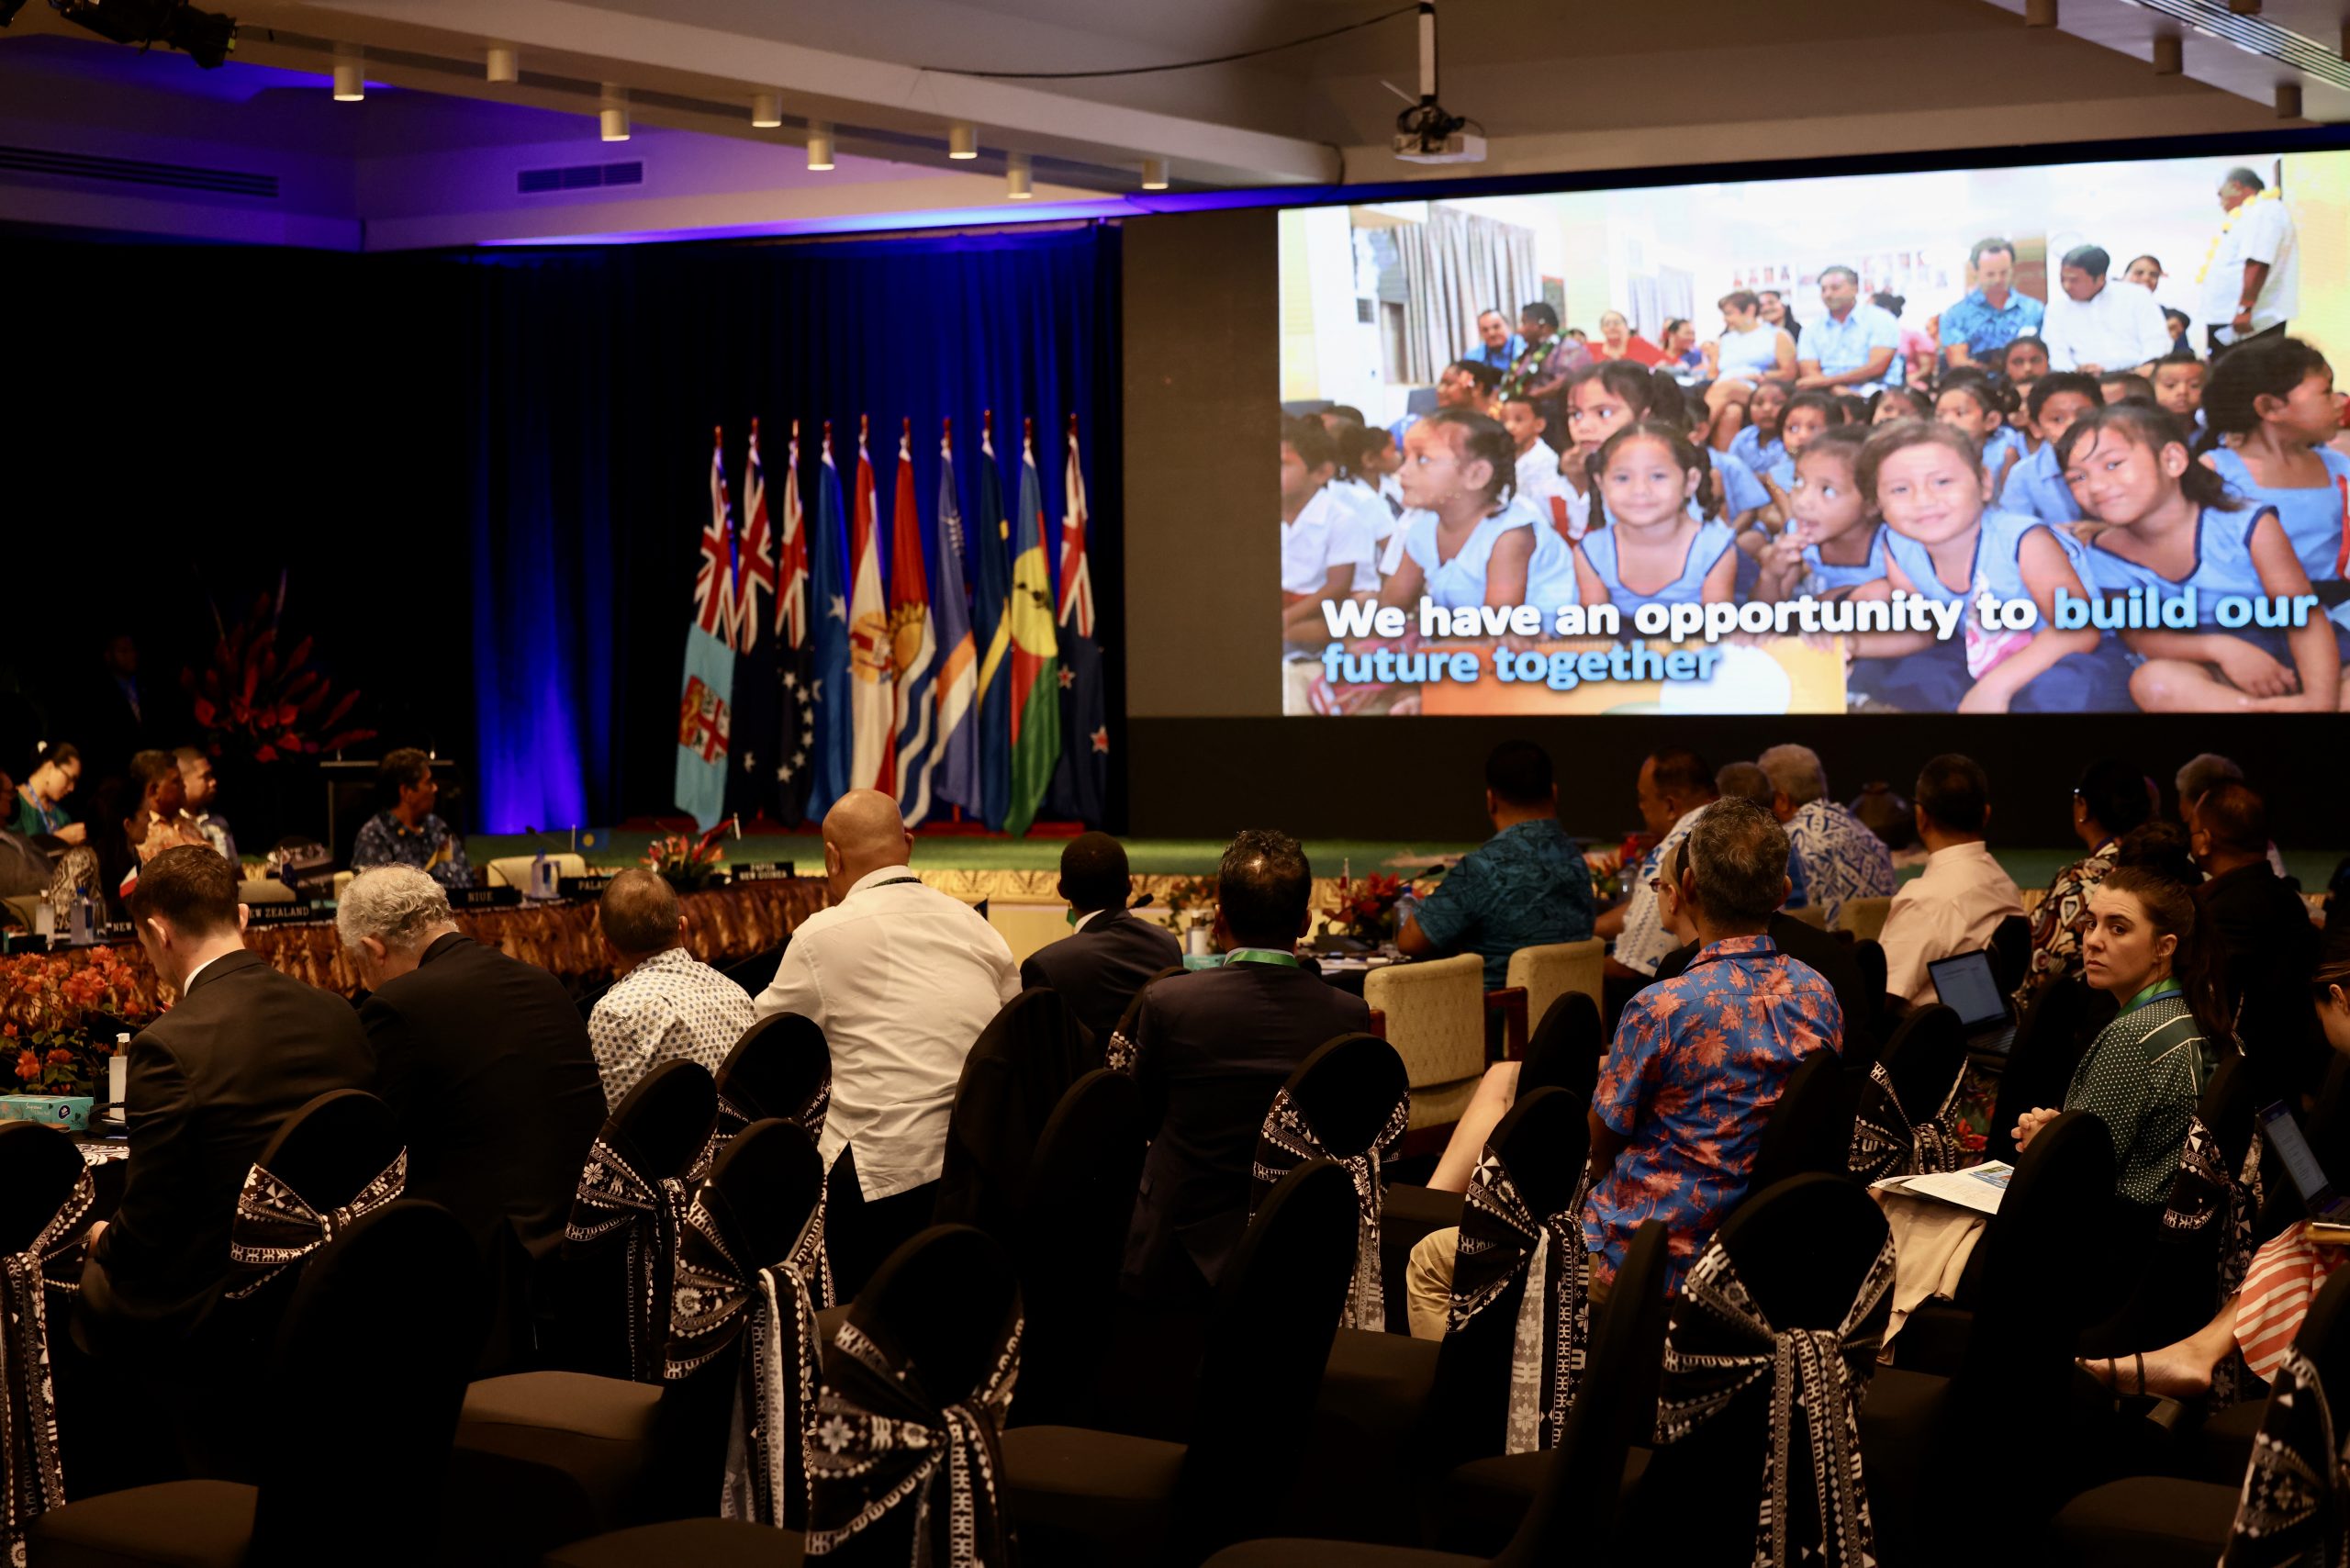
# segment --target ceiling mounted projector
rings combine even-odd
[[[1434,0],[1419,0],[1418,17],[1420,52],[1419,99],[1398,115],[1392,150],[1399,160],[1426,164],[1457,164],[1483,162],[1486,155],[1486,139],[1481,132],[1468,131],[1469,119],[1448,111],[1438,102],[1438,54],[1437,24]]]

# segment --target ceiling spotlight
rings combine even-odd
[[[519,82],[519,62],[516,49],[507,46],[492,46],[487,49],[486,58],[486,80],[493,84],[514,84]]]
[[[834,129],[830,122],[810,121],[807,134],[807,167],[811,172],[825,172],[834,169]]]
[[[148,48],[158,41],[188,54],[202,68],[221,67],[235,46],[237,22],[227,15],[196,10],[185,0],[50,0],[52,8],[67,20],[117,42]],[[14,7],[0,6],[13,14]]]
[[[613,84],[604,84],[599,116],[601,140],[607,142],[627,141],[630,138],[631,129],[625,88]]]
[[[956,122],[950,126],[948,157],[953,160],[961,161],[975,160],[979,155],[976,128],[968,122]]]
[[[1168,190],[1169,183],[1169,162],[1164,158],[1145,158],[1142,166],[1141,188],[1147,191]]]
[[[1027,200],[1033,197],[1030,154],[1013,151],[1007,156],[1007,197],[1013,200]]]
[[[752,97],[751,122],[755,128],[770,129],[780,127],[782,120],[778,96],[772,93],[756,93]]]
[[[332,96],[335,101],[354,102],[364,100],[364,87],[363,65],[364,52],[358,45],[336,44],[332,70]]]

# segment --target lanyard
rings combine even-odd
[[[2125,1013],[2134,1011],[2143,1006],[2167,997],[2182,995],[2182,991],[2175,979],[2167,977],[2150,983],[2131,998],[2121,1010]]]
[[[1299,968],[1299,961],[1294,954],[1274,950],[1244,947],[1232,950],[1225,956],[1227,963],[1255,963]]]

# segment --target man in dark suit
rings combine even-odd
[[[1129,1294],[1160,1304],[1197,1299],[1214,1285],[1246,1229],[1255,1144],[1276,1093],[1308,1053],[1335,1036],[1368,1027],[1367,1004],[1298,967],[1292,949],[1310,924],[1310,868],[1297,842],[1279,832],[1247,831],[1232,841],[1220,864],[1217,935],[1227,954],[1222,966],[1162,980],[1146,991],[1138,1020],[1136,1072],[1150,1144],[1127,1244],[1124,1284]]]
[[[1062,853],[1058,892],[1071,906],[1074,934],[1044,946],[1024,962],[1019,975],[1023,989],[1049,988],[1059,994],[1071,1013],[1093,1033],[1098,1042],[1105,1042],[1136,991],[1155,975],[1181,962],[1181,946],[1169,930],[1128,913],[1132,885],[1126,854],[1118,841],[1104,833],[1088,832],[1072,840]]]
[[[104,1357],[141,1361],[175,1350],[229,1269],[229,1239],[238,1195],[252,1167],[285,1116],[316,1096],[339,1089],[369,1087],[373,1075],[366,1041],[348,1002],[280,972],[243,946],[234,869],[207,846],[164,850],[146,865],[129,903],[140,942],[157,975],[181,999],[132,1041],[125,1097],[130,1149],[126,1189],[115,1215],[90,1249],[83,1278],[82,1318],[91,1348]]]
[[[502,1273],[513,1249],[502,1233],[509,1227],[538,1270],[557,1251],[589,1146],[603,1124],[606,1107],[585,1024],[560,980],[460,933],[441,883],[416,868],[386,865],[363,872],[346,888],[337,909],[338,930],[371,992],[358,1014],[375,1058],[380,1093],[398,1117],[409,1150],[408,1195],[445,1204],[472,1231],[497,1279],[504,1310],[521,1311],[523,1282]]]

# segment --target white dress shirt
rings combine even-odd
[[[2053,370],[2071,370],[2092,364],[2109,375],[2133,371],[2141,364],[2170,352],[2174,338],[2152,291],[2110,275],[2103,288],[2087,302],[2076,301],[2058,288],[2046,306],[2042,332]]]
[[[2282,324],[2298,313],[2298,249],[2293,220],[2282,199],[2256,199],[2244,204],[2221,233],[2199,278],[2199,305],[2203,326],[2221,329],[2228,342],[2234,339],[2232,324],[2241,300],[2244,264],[2249,262],[2266,263],[2270,267],[2252,311],[2252,330],[2256,332]]]
[[[1377,554],[1367,525],[1352,502],[1326,484],[1310,498],[1294,521],[1281,523],[1282,588],[1287,593],[1319,595],[1332,568],[1344,564],[1353,568],[1350,588],[1369,573],[1373,588],[1378,585],[1371,567]]]
[[[1616,939],[1613,955],[1619,963],[1641,974],[1653,976],[1661,961],[1683,944],[1662,925],[1658,897],[1649,885],[1665,852],[1686,838],[1704,809],[1702,805],[1686,812],[1638,868],[1620,935]]]
[[[987,921],[961,901],[923,885],[905,865],[873,871],[855,883],[841,902],[810,916],[794,931],[771,986],[756,1000],[757,1017],[788,1012],[809,1017],[823,1030],[832,1056],[833,1097],[819,1150],[828,1170],[845,1147],[854,1144],[859,1188],[868,1202],[908,1191],[940,1178],[950,1108],[964,1061],[978,1036],[1021,988],[1010,948]]]
[[[2018,888],[1980,840],[1934,850],[1920,875],[1897,889],[1879,938],[1887,964],[1887,990],[1919,1006],[1934,1005],[1939,997],[1927,968],[1930,961],[1986,948],[1993,933],[2004,919],[2024,913]]]
[[[615,1106],[652,1067],[674,1058],[695,1061],[714,1074],[733,1047],[755,1020],[751,998],[741,986],[679,947],[672,947],[643,960],[599,998],[588,1024],[591,1052],[602,1081],[608,1106]]]

